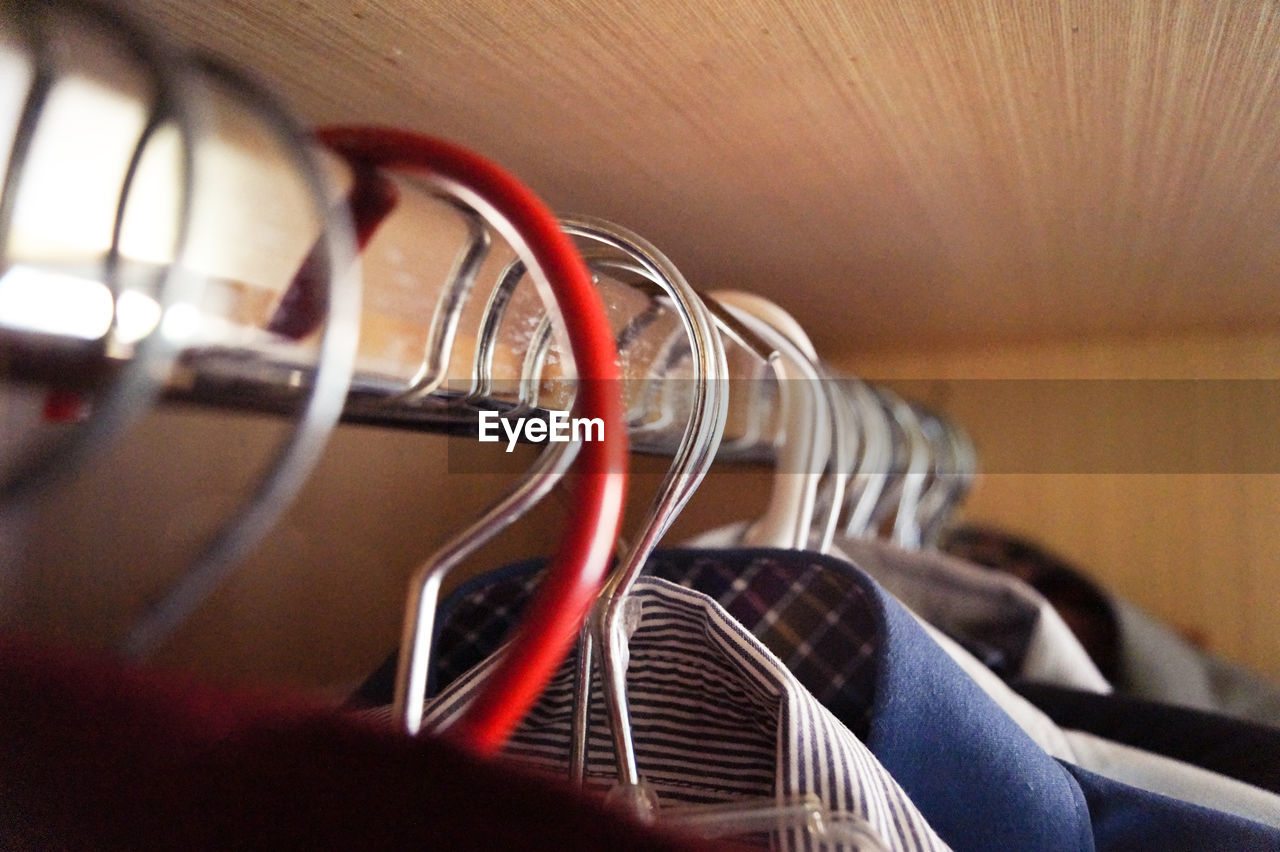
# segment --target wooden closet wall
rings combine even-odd
[[[866,353],[847,360],[848,369],[876,377],[947,410],[972,433],[987,471],[964,507],[963,518],[1017,531],[1066,556],[1115,591],[1144,606],[1206,646],[1280,680],[1280,642],[1275,603],[1280,597],[1280,482],[1274,426],[1280,416],[1280,333],[1202,333],[1146,338],[1104,338],[930,352]],[[1113,409],[1093,418],[1074,407],[1082,381],[1117,399]],[[1024,385],[1027,378],[1042,382],[1065,381],[1066,392],[1035,394],[1033,411],[1000,384]],[[1073,453],[1055,453],[1056,467],[1046,470],[1039,459],[1049,448],[1089,446],[1088,459],[1074,463]],[[1123,398],[1154,388],[1161,392],[1165,409],[1127,404]],[[1129,459],[1153,446],[1157,450],[1133,465]],[[1218,395],[1224,380],[1237,380],[1228,394]],[[1196,465],[1207,457],[1223,463]]]

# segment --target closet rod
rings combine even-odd
[[[160,404],[287,417],[294,417],[308,396],[316,364],[300,359],[294,346],[206,347],[184,351],[157,398]],[[479,409],[511,414],[521,407],[515,399],[496,395],[470,398],[457,382],[448,382],[424,398],[404,398],[405,381],[357,367],[350,384],[341,417],[343,423],[459,435],[477,435]],[[37,390],[84,395],[88,399],[127,364],[127,359],[107,356],[100,348],[68,336],[0,327],[1,380]],[[726,348],[734,353],[740,374],[732,379],[739,420],[755,418],[751,428],[732,429],[719,457],[737,461],[770,461],[773,457],[774,434],[771,417],[778,390],[755,349],[726,334]],[[656,455],[673,455],[681,436],[681,411],[654,420],[655,411],[638,409],[630,431],[633,451]],[[638,385],[645,381],[661,384],[669,404],[672,389],[686,384],[681,380],[649,377],[633,369],[623,379]],[[520,412],[522,416],[545,419],[561,407],[538,405]],[[673,313],[668,305],[654,302],[648,315],[659,323]],[[762,370],[752,375],[740,375],[744,364],[758,363]],[[427,292],[424,303],[435,297]]]
[[[153,401],[299,417],[313,391],[313,378],[343,360],[314,339],[321,317],[309,315],[324,288],[302,293],[302,306],[283,327],[261,321],[264,303],[298,294],[277,289],[279,282],[316,271],[298,258],[307,240],[325,240],[324,222],[289,206],[306,166],[315,172],[310,201],[333,204],[345,184],[358,185],[360,176],[348,163],[312,147],[279,104],[218,62],[170,54],[110,8],[81,0],[32,5],[0,0],[0,16],[10,37],[0,41],[0,60],[27,71],[4,81],[0,119],[13,120],[0,200],[0,389],[33,386],[36,393],[12,395],[23,406],[39,401],[43,390],[62,400],[84,400],[81,412],[122,407],[141,412]],[[488,251],[488,234],[471,234],[468,280],[423,272],[431,227],[415,220],[412,234],[392,247],[409,260],[365,269],[365,310],[387,338],[355,353],[355,371],[340,414],[343,422],[475,435],[480,409],[506,413],[518,408],[519,392],[485,393],[494,386],[492,367],[466,374],[453,334],[483,331],[459,327],[461,303],[478,301],[492,280],[471,287]],[[689,408],[683,398],[677,316],[631,259],[590,244],[583,253],[604,287],[626,286],[608,295],[631,402],[631,446],[642,453],[674,455]],[[779,394],[767,365],[768,348],[721,315],[735,398],[721,458],[771,460],[778,427],[773,418]],[[529,340],[504,340],[508,362],[538,367],[561,354],[553,341],[546,359],[529,358]],[[430,380],[399,374],[401,357],[426,339],[435,347],[422,360]],[[542,394],[518,413],[545,419],[570,404],[563,385],[553,400]],[[169,308],[185,308],[198,333],[166,333]],[[356,308],[330,316],[346,333],[361,319]],[[432,189],[403,181],[387,191],[431,196]],[[337,409],[342,386],[319,380]],[[335,254],[326,273],[336,281],[343,276]],[[411,290],[394,278],[413,272]]]

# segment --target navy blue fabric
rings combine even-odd
[[[1280,832],[1257,823],[1126,785],[1049,757],[963,673],[896,600],[877,587],[873,590],[884,610],[886,634],[868,744],[940,835],[958,849],[1096,848],[1100,850],[1280,850]],[[1039,834],[1031,834],[1028,819],[1045,820]],[[849,567],[862,586],[875,582]]]
[[[862,687],[871,693],[858,702],[823,703],[861,737],[908,794],[938,834],[957,850],[1023,850],[1242,849],[1280,849],[1280,832],[1244,820],[1140,790],[1061,763],[1047,755],[959,668],[901,605],[864,573],[845,561],[808,552],[747,549],[741,550],[665,550],[651,559],[650,574],[679,583],[694,577],[697,589],[717,598],[716,590],[701,589],[709,560],[741,568],[784,570],[799,578],[819,566],[825,579],[841,577],[849,594],[864,600],[859,618],[872,621],[874,635],[873,674]],[[472,644],[462,656],[491,654],[501,639],[490,623],[477,632],[450,623],[461,602],[501,580],[501,606],[514,622],[522,606],[509,593],[542,566],[531,561],[472,579],[440,605],[438,631],[440,655],[448,655],[447,645],[465,635]],[[772,646],[779,632],[752,628],[766,645],[786,661],[789,650]],[[797,678],[817,696],[823,684],[810,685],[798,670]]]
[[[1068,773],[1021,730],[946,654],[906,610],[863,573],[839,560],[832,560],[832,570],[848,573],[853,581],[869,589],[880,608],[884,631],[876,690],[867,745],[901,785],[938,833],[958,850],[1092,850],[1094,846],[1090,815],[1083,793]]]
[[[453,589],[438,605],[431,646],[435,650],[431,657],[425,695],[433,698],[456,678],[484,660],[500,646],[509,628],[518,622],[532,590],[536,585],[535,579],[546,567],[545,559],[536,558],[511,564],[471,577]],[[365,680],[349,698],[344,706],[354,710],[383,706],[393,703],[398,665],[398,651],[394,651]],[[471,630],[472,624],[458,624],[457,613],[472,595],[483,595],[483,605],[496,611],[501,608],[500,618],[490,619],[478,634]]]

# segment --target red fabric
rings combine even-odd
[[[302,339],[318,329],[326,314],[326,306],[321,297],[336,275],[329,267],[329,258],[326,252],[326,236],[322,234],[306,257],[282,298],[267,326],[268,331],[295,339]],[[354,164],[353,181],[346,203],[351,215],[357,251],[363,252],[380,225],[395,208],[399,197],[396,186],[373,169]]]
[[[46,422],[57,423],[65,423],[78,421],[84,418],[87,408],[87,403],[83,395],[77,392],[68,390],[55,389],[49,391],[45,398],[43,409],[43,417]]]
[[[226,691],[180,677],[128,670],[114,661],[45,648],[22,639],[0,641],[0,847],[7,849],[488,849],[693,850],[697,845],[637,826],[553,781],[521,773],[500,762],[477,759],[442,741],[411,740],[295,699]]]

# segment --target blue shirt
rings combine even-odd
[[[861,570],[842,560],[800,550],[661,550],[650,560],[646,573],[699,590],[717,601],[788,665],[803,685],[866,743],[944,840],[958,850],[1280,849],[1280,832],[1256,823],[1124,785],[1047,756],[945,653],[902,606]],[[460,587],[439,609],[437,673],[444,684],[494,651],[534,585],[542,563],[531,561],[477,577]]]

